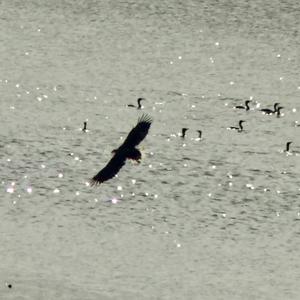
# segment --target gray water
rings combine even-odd
[[[299,299],[300,261],[299,247],[300,146],[299,130],[300,118],[300,68],[299,55],[300,5],[298,1],[195,1],[71,1],[12,0],[1,2],[0,35],[1,66],[0,77],[0,153],[1,175],[0,204],[1,236],[0,299],[79,299]],[[140,145],[144,156],[139,166],[128,161],[116,177],[94,189],[85,183],[110,160],[112,150],[120,145],[143,111],[155,119],[148,135]],[[271,106],[278,101],[284,108],[281,117],[263,115],[258,109]],[[137,97],[146,97],[142,112],[125,105],[136,102]],[[250,111],[234,110],[233,106],[243,104],[246,99],[252,99]],[[227,127],[236,125],[240,119],[245,120],[244,132],[229,131]],[[189,128],[185,140],[177,136],[183,126]],[[283,152],[287,141],[292,141],[290,154]],[[89,132],[84,133],[80,130],[87,119]],[[197,129],[203,130],[203,139],[197,140]]]

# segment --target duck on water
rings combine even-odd
[[[202,137],[202,131],[201,130],[197,130],[198,134],[198,139],[201,139]]]
[[[182,128],[182,130],[181,137],[184,138],[185,138],[186,131],[190,128]]]
[[[274,105],[274,109],[272,110],[273,109],[263,108],[265,109],[261,109],[259,110],[265,114],[272,114],[277,112],[278,106],[280,103],[275,103]]]
[[[237,130],[238,132],[242,132],[243,130],[243,126],[242,125],[245,121],[244,120],[240,120],[239,123],[239,127],[232,126],[227,129],[232,130]]]
[[[87,132],[88,131],[87,128],[87,123],[85,120],[84,125],[84,127],[82,129],[83,132]]]
[[[129,107],[134,107],[138,109],[141,109],[142,108],[141,101],[147,100],[145,98],[141,98],[141,97],[137,99],[137,102],[138,106],[131,104],[126,105]]]
[[[234,109],[245,109],[247,111],[250,109],[249,104],[251,101],[252,100],[246,100],[245,102],[245,106],[241,105],[235,106]]]
[[[290,144],[293,142],[290,141],[286,143],[286,148],[284,152],[291,152],[289,151],[290,149]]]

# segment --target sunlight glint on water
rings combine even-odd
[[[265,2],[254,0],[246,4],[242,1],[232,2],[193,1],[181,2],[152,1],[151,5],[141,2],[77,1],[66,3],[27,1],[25,5],[12,1],[3,2],[0,35],[2,43],[1,59],[0,101],[1,133],[0,158],[2,177],[0,210],[1,226],[0,250],[2,254],[0,299],[198,299],[299,299],[299,195],[300,190],[299,79],[299,3],[295,1]],[[141,145],[143,159],[139,165],[127,163],[115,178],[95,188],[90,187],[89,180],[111,159],[111,151],[120,145],[142,112],[150,114],[154,120],[150,132]],[[280,117],[261,114],[260,108],[272,108],[276,101],[283,107]],[[127,106],[139,97],[145,97],[142,111]],[[236,126],[240,120],[245,120],[244,132],[225,130],[229,126]],[[251,100],[249,111],[232,108]],[[287,140],[293,142],[289,151],[284,151]],[[82,131],[83,121],[88,121],[88,132]],[[185,127],[189,128],[183,140],[180,131]],[[198,129],[203,131],[202,139],[198,139]]]

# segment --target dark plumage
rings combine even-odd
[[[237,130],[239,132],[243,131],[243,128],[242,123],[246,122],[244,120],[240,120],[239,123],[239,127],[235,127],[233,126],[228,128],[232,130]]]
[[[137,100],[138,106],[131,104],[126,105],[129,107],[136,107],[137,109],[141,109],[142,108],[141,101],[144,101],[146,99],[144,98],[138,98]]]
[[[187,130],[189,129],[187,128],[182,128],[182,130],[181,137],[184,138]]]
[[[127,137],[123,143],[120,147],[112,151],[113,156],[106,166],[95,175],[90,181],[90,186],[98,185],[114,177],[124,165],[127,159],[131,159],[137,161],[139,164],[141,157],[141,153],[136,147],[147,135],[152,122],[152,118],[144,113],[138,120],[137,124],[129,133]]]
[[[286,147],[286,148],[285,152],[289,152],[290,146],[290,144],[293,142],[287,142]]]
[[[202,137],[202,131],[201,130],[197,130],[197,131],[199,134],[198,138],[201,139]]]
[[[84,127],[82,129],[83,132],[86,132],[87,130],[87,122],[84,122]]]
[[[268,109],[267,108],[259,110],[266,114],[272,114],[277,112],[277,108],[280,103],[275,103],[274,106],[274,110]]]
[[[245,109],[247,111],[250,109],[249,104],[251,101],[252,100],[246,100],[245,102],[245,106],[240,105],[233,107],[236,109]]]

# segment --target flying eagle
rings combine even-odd
[[[127,137],[123,143],[119,148],[112,151],[113,156],[106,166],[95,175],[90,181],[90,185],[93,186],[98,185],[114,177],[124,165],[127,159],[131,159],[137,161],[139,164],[141,157],[141,153],[136,147],[147,135],[150,127],[153,120],[149,115],[143,114],[138,120],[137,124],[129,133]]]

